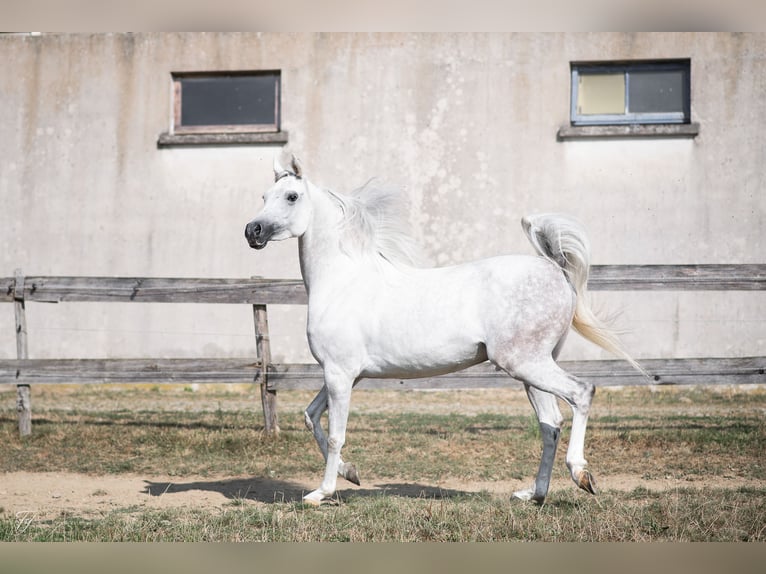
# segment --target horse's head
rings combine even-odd
[[[276,156],[274,162],[275,183],[263,196],[264,206],[259,215],[245,227],[245,236],[251,248],[262,249],[270,241],[277,241],[300,236],[307,230],[311,217],[312,208],[307,193],[307,183],[302,174],[301,166],[296,157],[292,156],[289,167],[284,169]]]

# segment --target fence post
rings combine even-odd
[[[261,368],[255,382],[260,382],[262,404],[264,416],[266,434],[277,435],[279,431],[277,416],[277,391],[268,388],[268,370],[271,363],[271,357],[267,309],[266,305],[257,305],[253,305],[257,357],[261,363]]]
[[[27,337],[27,332],[24,295],[25,285],[25,280],[21,269],[15,269],[14,296],[14,304],[17,354],[17,359],[23,360],[28,358]],[[30,387],[28,384],[19,384],[17,387],[17,407],[19,431],[21,436],[26,436],[31,434],[31,410]]]

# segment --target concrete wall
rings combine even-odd
[[[0,36],[0,199],[0,276],[12,275],[17,266],[30,275],[120,275],[238,277],[299,277],[296,242],[284,242],[255,253],[244,242],[243,225],[259,210],[261,193],[270,186],[274,146],[157,148],[157,137],[170,126],[170,72],[254,69],[282,69],[282,123],[311,180],[344,193],[376,175],[407,186],[412,202],[412,223],[433,264],[443,265],[506,252],[531,252],[517,222],[524,213],[553,210],[570,212],[585,222],[592,240],[594,263],[762,263],[765,229],[766,34],[209,34],[181,34]],[[30,304],[28,311],[31,357],[172,356],[242,356],[254,354],[251,313],[247,307],[166,305]],[[690,58],[692,65],[692,118],[702,129],[695,139],[556,141],[557,128],[568,123],[571,60]],[[617,325],[628,330],[624,340],[637,357],[736,356],[764,353],[766,301],[762,293],[593,293],[595,303],[608,311],[622,311]],[[302,309],[273,308],[271,322],[276,360],[310,361],[303,331],[305,315]],[[14,357],[12,305],[0,305],[0,356]],[[606,355],[573,337],[564,358],[600,358]]]

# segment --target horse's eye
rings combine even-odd
[[[292,192],[287,194],[286,198],[289,203],[295,203],[298,199],[298,194],[294,192]]]

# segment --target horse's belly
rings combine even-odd
[[[417,378],[435,376],[457,371],[487,360],[486,348],[483,343],[478,343],[467,340],[435,341],[413,341],[405,337],[388,345],[384,344],[376,348],[367,347],[367,360],[361,376],[377,378]]]

